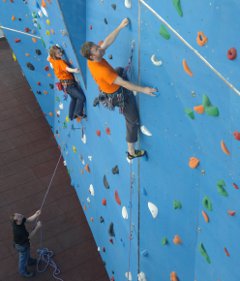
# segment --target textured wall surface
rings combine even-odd
[[[177,281],[189,280],[204,281],[239,281],[240,275],[237,269],[240,250],[238,239],[240,233],[239,216],[239,173],[240,157],[239,142],[240,138],[239,117],[239,59],[231,57],[240,47],[238,36],[240,24],[237,20],[240,10],[240,1],[215,0],[193,1],[180,0],[136,1],[88,0],[8,1],[0,1],[0,23],[14,52],[13,59],[17,59],[61,147],[67,168],[82,205],[110,277],[115,280],[137,280],[137,273],[143,272],[141,281],[148,280]],[[158,97],[150,97],[139,93],[137,97],[142,124],[150,131],[151,137],[140,133],[140,146],[148,151],[148,159],[135,160],[130,163],[126,160],[125,124],[124,119],[117,111],[111,112],[101,107],[93,107],[92,102],[99,92],[86,66],[86,62],[79,54],[80,45],[86,40],[98,42],[104,39],[125,17],[130,18],[130,25],[120,33],[115,43],[107,50],[106,57],[114,67],[127,65],[131,51],[131,46],[135,45],[129,78],[134,82],[159,88]],[[72,123],[68,117],[69,100],[54,86],[57,81],[46,60],[48,49],[52,44],[59,44],[65,50],[66,58],[75,67],[81,67],[81,73],[76,78],[83,88],[87,98],[87,110],[88,120],[78,123],[75,119]],[[34,66],[34,70],[29,69],[29,62]],[[112,170],[117,165],[119,174]],[[124,275],[130,271],[132,276]],[[124,210],[128,216],[123,217]]]

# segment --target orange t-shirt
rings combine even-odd
[[[67,63],[63,60],[59,59],[60,60],[56,60],[50,57],[49,56],[48,61],[52,64],[54,72],[56,76],[59,80],[74,80],[73,75],[66,70],[66,67],[68,67]]]
[[[119,85],[113,83],[118,76],[117,72],[113,69],[111,65],[104,59],[103,59],[99,62],[88,60],[88,67],[93,77],[100,89],[102,91],[108,94],[111,94],[117,91],[120,87]]]

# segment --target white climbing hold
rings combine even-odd
[[[125,278],[126,277],[128,281],[132,281],[132,276],[131,272],[126,272],[125,274]]]
[[[89,204],[90,202],[91,201],[89,197],[88,196],[86,200]]]
[[[59,107],[62,111],[64,108],[64,107],[63,103],[61,103],[60,102]]]
[[[93,196],[95,195],[94,188],[92,184],[90,184],[89,189],[90,194]]]
[[[138,276],[138,281],[147,281],[146,277],[144,272],[140,272],[137,276]]]
[[[41,7],[41,10],[43,14],[47,17],[48,17],[48,14],[45,8],[43,7]]]
[[[93,157],[89,155],[88,157],[89,161],[93,161],[92,160]]]
[[[132,6],[132,1],[130,0],[125,0],[124,4],[126,8],[131,8]]]
[[[81,140],[85,145],[87,141],[86,134],[83,134],[81,138]]]
[[[57,110],[56,113],[57,117],[60,117],[60,110]]]
[[[145,135],[148,136],[152,136],[152,134],[143,124],[140,128],[141,132]]]
[[[97,250],[99,253],[101,250],[101,249],[98,245]]]
[[[128,214],[127,209],[124,205],[122,208],[122,214],[123,218],[127,220],[128,218]]]
[[[43,16],[43,14],[41,10],[37,10],[39,11],[37,12],[40,18],[44,17]]]
[[[157,206],[150,202],[148,202],[148,207],[151,213],[153,218],[155,219],[156,218],[158,214],[158,210]]]
[[[67,163],[65,159],[63,162],[64,167],[65,166],[67,166]]]
[[[151,57],[151,59],[152,63],[156,66],[161,66],[163,62],[162,61],[157,59],[155,54],[154,53]]]

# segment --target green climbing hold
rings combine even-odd
[[[203,95],[202,100],[202,104],[204,107],[205,108],[209,107],[210,105],[211,107],[211,102],[209,98],[207,97],[209,96]]]
[[[213,210],[211,200],[206,196],[205,196],[202,201],[203,206],[208,210],[211,211]]]
[[[219,111],[217,107],[213,106],[207,106],[209,107],[205,107],[205,111],[207,115],[211,116],[215,116],[215,117],[219,116]]]
[[[185,113],[187,114],[189,118],[194,119],[195,119],[194,111],[191,109],[187,109],[189,108],[185,109]]]
[[[43,39],[42,37],[41,40],[41,41],[44,47],[45,49],[46,47],[46,45],[44,40]]]
[[[160,34],[164,39],[169,40],[171,36],[170,35],[167,29],[164,25],[161,25],[160,28],[159,34],[160,32]]]
[[[176,200],[174,200],[173,205],[174,209],[181,209],[182,207],[182,205],[180,201]]]
[[[164,237],[161,242],[162,245],[164,246],[168,244],[168,239],[165,237]]]
[[[228,197],[228,193],[225,189],[224,187],[227,185],[225,184],[224,180],[219,180],[217,183],[218,193],[223,196],[226,197]]]
[[[179,15],[180,16],[181,16],[182,18],[183,14],[181,6],[181,1],[179,0],[172,0],[173,4]]]
[[[55,100],[56,102],[60,102],[60,98],[58,97],[56,97]]]
[[[199,246],[199,250],[201,254],[210,265],[211,262],[210,257],[209,257],[205,248],[203,244],[201,243]]]

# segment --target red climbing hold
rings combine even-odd
[[[121,205],[121,201],[119,195],[117,191],[115,191],[115,199],[118,204]]]
[[[99,130],[97,130],[96,133],[97,136],[100,136],[101,135],[101,131]]]
[[[15,39],[15,43],[17,43],[21,42],[21,39],[17,38]]]
[[[91,31],[93,29],[92,25],[90,25],[89,28]]]
[[[111,133],[110,128],[107,127],[105,130],[107,135],[110,135]]]
[[[115,279],[113,275],[110,280],[111,281],[115,281]]]
[[[236,211],[229,210],[227,211],[228,215],[233,216],[235,216],[236,212]]]
[[[230,254],[227,249],[228,248],[224,247],[224,251],[227,257],[228,256],[229,258]]]
[[[45,71],[49,71],[49,66],[45,66],[44,70],[45,68]]]
[[[233,183],[232,182],[233,187],[238,190],[239,188],[237,184]]]
[[[230,48],[228,51],[227,56],[229,60],[234,60],[237,56],[237,50],[234,48]]]
[[[28,33],[32,30],[31,29],[30,30],[27,26],[25,29],[24,27],[24,32]]]
[[[104,199],[102,199],[102,205],[106,206],[107,205],[107,201],[104,197]]]
[[[109,242],[113,244],[113,239],[111,239],[113,238],[109,239]]]
[[[240,132],[236,131],[233,133],[235,139],[239,141],[240,141]]]
[[[36,82],[38,83],[36,84],[40,86],[41,84],[41,82]]]

